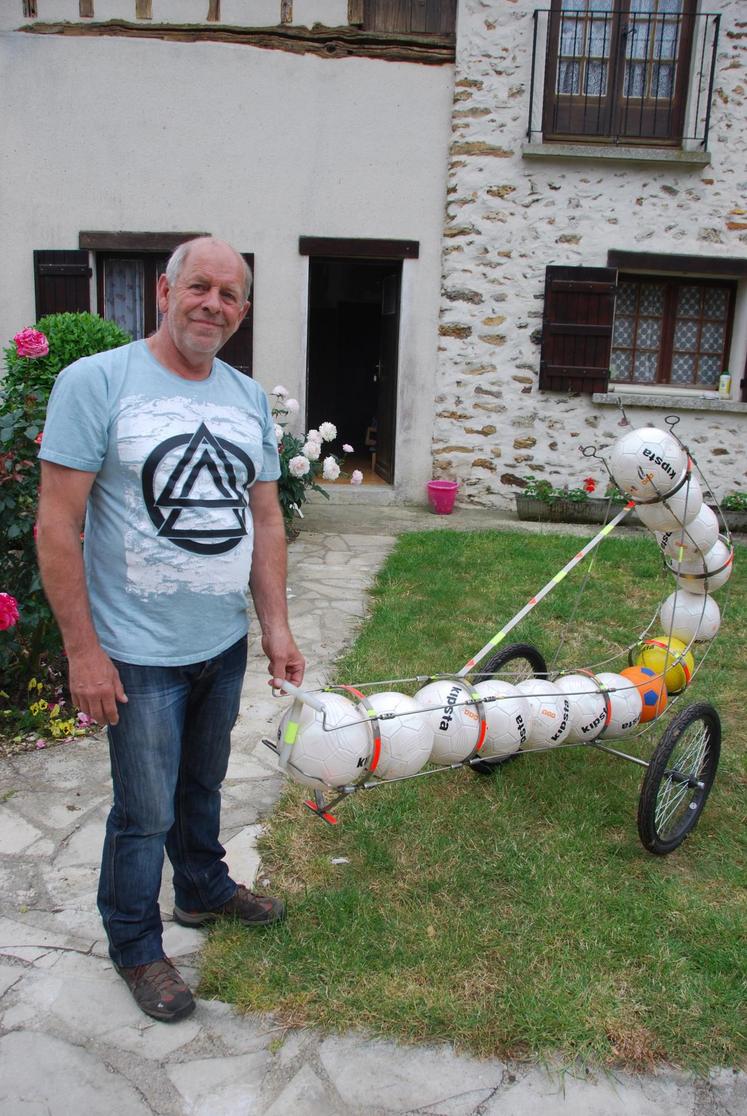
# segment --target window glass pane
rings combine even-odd
[[[587,65],[585,84],[585,93],[595,96],[603,96],[606,92],[606,85],[607,63],[591,61]]]
[[[143,311],[143,291],[144,281],[142,260],[134,259],[105,259],[104,264],[104,317],[114,321],[123,329],[130,333],[135,340],[142,338],[144,334]]]
[[[579,92],[580,86],[580,67],[578,62],[568,62],[560,61],[558,69],[558,92],[568,94],[575,94]]]
[[[725,333],[725,328],[723,324],[711,323],[703,323],[701,334],[700,348],[702,352],[715,352],[719,353],[723,352]]]
[[[678,353],[673,355],[671,374],[671,383],[685,383],[690,384],[694,383],[695,378],[696,356],[688,353]]]
[[[674,59],[676,55],[676,47],[679,34],[679,21],[668,20],[657,23],[654,46],[654,56],[657,60],[664,59]]]
[[[701,303],[702,288],[694,286],[684,286],[680,288],[677,311],[678,316],[683,316],[700,317]]]
[[[696,351],[698,338],[698,323],[694,321],[685,319],[679,319],[676,324],[674,334],[674,349],[680,351]]]
[[[622,314],[629,314],[635,312],[636,298],[636,285],[629,283],[620,283],[618,287],[618,291],[616,299],[616,312]]]
[[[624,87],[624,95],[627,97],[633,97],[638,98],[643,97],[645,88],[645,66],[641,63],[626,65]]]
[[[664,288],[663,284],[653,284],[645,283],[640,285],[640,313],[653,315],[663,313],[664,305]]]
[[[703,303],[703,311],[705,316],[715,318],[723,318],[726,314],[728,303],[728,292],[723,288],[708,288],[705,292]]]
[[[722,362],[720,354],[718,357],[710,356],[701,356],[698,365],[698,382],[704,386],[715,386],[722,370]]]
[[[590,27],[589,48],[588,52],[592,57],[603,58],[607,58],[609,54],[609,48],[610,28],[606,19],[602,20],[596,19],[591,22]]]
[[[632,355],[629,351],[614,351],[611,353],[610,368],[611,379],[618,381],[622,380],[629,381],[631,377],[632,359]]]
[[[638,347],[644,349],[653,349],[658,350],[660,341],[662,322],[657,319],[642,319],[639,324],[637,343]]]
[[[585,54],[584,46],[585,38],[585,21],[581,18],[568,17],[562,20],[561,29],[561,45],[560,52],[562,56],[581,57]]]
[[[649,352],[640,352],[635,355],[634,372],[636,382],[654,382],[656,378],[657,358],[657,354]]]
[[[646,59],[649,52],[649,40],[651,32],[650,22],[646,16],[642,19],[633,21],[629,26],[625,42],[625,54],[628,59]]]
[[[652,68],[652,77],[651,96],[655,98],[668,100],[672,98],[674,90],[674,67],[670,65],[661,65],[655,64]]]
[[[617,346],[628,347],[632,346],[634,337],[634,318],[618,315],[616,313],[613,334],[613,346]]]

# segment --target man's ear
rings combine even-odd
[[[159,311],[163,314],[167,313],[168,303],[168,297],[170,289],[166,274],[162,273],[158,278],[157,285],[157,300]]]
[[[249,300],[246,300],[240,312],[238,320],[239,325],[243,320],[247,313],[249,309],[251,304]]]

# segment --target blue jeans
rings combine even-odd
[[[110,957],[118,966],[134,966],[163,958],[162,925],[158,901],[165,849],[172,864],[176,905],[188,911],[213,910],[229,900],[236,891],[236,883],[229,878],[220,837],[220,788],[228,766],[231,731],[237,717],[247,654],[246,636],[215,658],[186,666],[171,667],[143,666],[115,661],[129,702],[119,705],[119,723],[108,728],[114,797],[106,828],[97,904],[108,936]]]

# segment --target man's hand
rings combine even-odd
[[[116,725],[119,719],[117,702],[126,703],[128,699],[124,691],[118,672],[109,656],[97,645],[93,650],[68,655],[69,685],[73,704],[99,724]]]
[[[262,635],[262,648],[268,659],[268,670],[271,676],[268,684],[276,687],[279,680],[286,680],[296,685],[300,685],[303,679],[305,667],[305,660],[294,640],[289,628],[274,628]]]

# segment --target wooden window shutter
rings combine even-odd
[[[608,384],[617,272],[616,268],[597,268],[566,266],[547,266],[546,275],[539,385],[540,390],[590,393],[606,391]]]
[[[89,253],[85,250],[39,250],[33,252],[37,320],[51,313],[90,311],[90,280],[92,272],[89,263]]]

